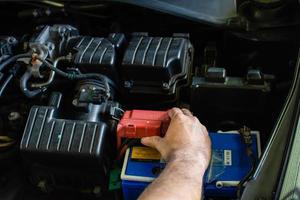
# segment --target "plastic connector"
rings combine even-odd
[[[239,130],[239,132],[246,147],[245,151],[246,151],[247,156],[252,156],[253,152],[251,146],[252,144],[251,129],[245,126]]]
[[[139,110],[132,110],[130,111],[126,111],[123,116],[118,125],[117,130],[117,143],[118,149],[121,145],[122,139],[128,138],[131,139],[137,139],[145,137],[154,136],[163,136],[166,132],[169,125],[170,120],[166,111]]]
[[[245,126],[239,130],[239,132],[241,135],[244,143],[248,146],[252,144],[251,131],[251,129]]]

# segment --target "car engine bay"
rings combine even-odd
[[[70,13],[37,3],[20,4],[12,3],[1,7],[0,17],[10,19],[10,23],[2,25],[0,33],[0,193],[1,199],[136,199],[130,195],[146,186],[134,185],[142,179],[134,179],[126,174],[126,168],[134,170],[150,169],[151,178],[158,176],[164,165],[155,163],[156,157],[150,151],[151,166],[142,166],[144,157],[139,157],[145,150],[141,149],[140,138],[155,135],[163,136],[167,129],[169,121],[166,111],[173,107],[184,107],[189,109],[207,128],[216,142],[215,155],[216,168],[210,168],[215,177],[208,176],[204,190],[204,198],[209,199],[231,199],[240,197],[242,189],[252,174],[266,145],[290,89],[297,58],[297,45],[287,39],[257,39],[250,33],[202,24],[149,10],[126,5],[110,6],[101,3],[92,13],[71,6]],[[222,181],[218,179],[222,175],[227,178],[237,176],[238,179]],[[229,172],[226,167],[232,165],[236,168]],[[235,157],[235,150],[240,154]]]

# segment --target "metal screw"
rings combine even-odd
[[[33,16],[36,17],[38,16],[38,11],[36,10],[35,9],[32,13]]]
[[[48,17],[51,13],[51,10],[49,9],[48,8],[45,12],[45,13]]]
[[[16,42],[16,39],[13,37],[9,37],[8,40],[9,43],[12,44]]]
[[[78,99],[74,99],[72,102],[72,103],[75,107],[78,103]]]
[[[125,81],[124,83],[124,87],[127,88],[131,88],[132,87],[132,83],[129,81]]]
[[[97,194],[101,194],[101,187],[99,186],[95,186],[93,190],[93,193],[97,195]]]
[[[47,43],[46,44],[47,48],[48,46],[49,51],[52,51],[54,48],[54,44],[50,42],[49,42]]]
[[[8,119],[11,121],[13,121],[19,119],[21,116],[19,112],[12,112],[8,115]]]
[[[37,183],[37,187],[40,188],[41,191],[46,192],[47,192],[47,184],[46,180],[42,180]]]
[[[168,83],[165,82],[165,84],[164,82],[162,86],[164,90],[169,90],[170,87]]]

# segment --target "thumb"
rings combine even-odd
[[[162,142],[163,142],[161,137],[157,136],[154,136],[150,137],[145,137],[141,139],[141,143],[146,146],[157,149],[159,151],[160,151],[163,145],[162,146]]]

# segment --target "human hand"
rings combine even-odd
[[[186,109],[173,108],[167,112],[171,120],[169,127],[164,138],[157,136],[142,138],[141,142],[145,145],[156,149],[160,152],[163,158],[168,162],[176,160],[184,160],[192,161],[198,163],[202,165],[205,170],[208,166],[210,161],[211,153],[211,142],[207,131],[205,127],[199,121],[196,117],[194,117],[190,111]]]

